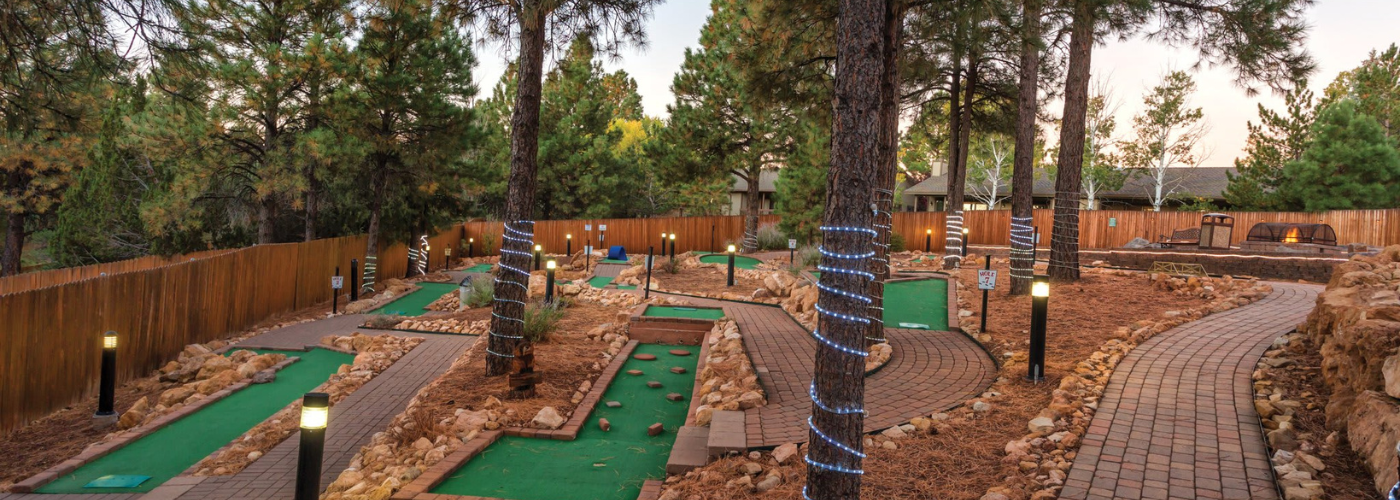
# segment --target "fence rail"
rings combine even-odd
[[[645,253],[648,246],[660,245],[661,233],[677,233],[676,251],[722,251],[726,242],[738,242],[743,232],[743,216],[708,216],[640,219],[605,219],[538,221],[535,227],[535,241],[549,253],[563,253],[566,248],[565,234],[573,234],[573,251],[581,251],[586,240],[599,249],[621,244],[629,253]],[[1327,223],[1334,227],[1341,244],[1356,242],[1374,245],[1400,244],[1400,209],[1334,211],[1317,214],[1292,212],[1223,212],[1236,218],[1231,242],[1236,245],[1245,240],[1250,227],[1261,222]],[[1154,242],[1178,229],[1198,227],[1202,214],[1198,212],[1096,211],[1080,211],[1080,244],[1085,249],[1119,248],[1136,237]],[[904,241],[907,249],[924,249],[925,236],[931,236],[931,250],[943,251],[945,214],[941,212],[902,212],[894,214],[893,229]],[[1009,210],[965,212],[965,221],[971,245],[1009,245]],[[475,221],[462,224],[466,235],[475,238],[476,252],[482,252],[485,240],[490,239],[494,245],[485,251],[493,254],[499,251],[501,226],[499,221]],[[1042,230],[1040,247],[1049,248],[1053,210],[1043,209],[1034,211],[1034,225]],[[760,225],[777,224],[778,215],[760,216]],[[592,226],[591,232],[584,229],[587,224]]]
[[[2,433],[94,394],[99,380],[100,334],[111,329],[119,333],[118,383],[145,376],[174,357],[189,343],[210,341],[247,328],[276,315],[325,303],[331,299],[330,279],[338,265],[343,275],[349,275],[351,258],[364,262],[366,236],[359,235],[297,243],[262,245],[173,260],[114,263],[95,275],[89,270],[71,272],[74,280],[0,295],[0,423]],[[407,245],[380,245],[378,277],[402,277],[407,269]],[[445,263],[445,249],[452,247],[455,255],[462,229],[455,226],[432,237],[431,269],[441,269]],[[39,280],[59,280],[62,275],[54,274]]]

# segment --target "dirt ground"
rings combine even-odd
[[[47,469],[79,453],[90,444],[95,443],[115,428],[104,431],[94,430],[90,424],[97,405],[97,394],[0,437],[0,456],[6,457],[6,465],[0,468],[0,491],[4,491],[10,485]],[[119,384],[115,393],[115,410],[120,414],[144,396],[153,404],[158,398],[161,392],[174,385],[160,383],[155,375]],[[283,315],[261,322],[253,327],[231,337],[238,337],[284,323],[323,317],[330,311],[330,303]]]
[[[1330,388],[1322,379],[1320,367],[1323,360],[1316,345],[1304,334],[1297,345],[1288,347],[1287,357],[1295,362],[1284,369],[1271,369],[1273,385],[1286,391],[1288,398],[1300,401],[1304,405],[1296,410],[1292,421],[1298,434],[1316,436],[1318,441],[1332,433],[1326,426],[1325,408],[1330,398]],[[1357,500],[1378,498],[1374,493],[1373,478],[1359,456],[1352,451],[1346,442],[1345,433],[1338,433],[1339,441],[1335,451],[1325,449],[1315,453],[1327,467],[1318,476],[1330,500]]]
[[[731,287],[726,286],[727,272],[723,269],[718,270],[708,267],[700,267],[680,270],[677,274],[672,274],[658,268],[653,271],[653,279],[658,281],[661,289],[696,295],[704,293],[713,294],[721,294],[726,292],[745,295],[751,294],[756,290],[763,287],[763,280],[744,278],[735,273],[735,286]]]
[[[1050,403],[1050,391],[1058,386],[1058,381],[1114,334],[1117,328],[1142,319],[1157,319],[1165,312],[1203,305],[1206,300],[1182,296],[1150,287],[1147,276],[1120,277],[1085,273],[1082,280],[1076,284],[1053,285],[1047,326],[1046,381],[1039,384],[1025,382],[1026,363],[1004,364],[999,375],[1004,379],[989,389],[1003,394],[988,401],[994,409],[971,420],[955,423],[949,431],[937,434],[917,434],[897,441],[898,450],[868,447],[861,495],[866,498],[964,500],[980,499],[991,486],[1029,484],[1014,464],[1003,463],[1005,443],[1026,434],[1026,424]],[[988,349],[1004,363],[1003,352],[1026,352],[1029,343],[1030,297],[1009,297],[1009,271],[1004,264],[997,267],[1001,280],[989,298]],[[707,500],[760,498],[769,499],[800,498],[805,472],[799,456],[783,468],[785,483],[766,493],[752,493],[745,489],[726,488],[724,483],[738,476],[732,472],[743,460],[730,459],[704,469],[725,474],[708,474],[705,479],[690,478],[671,486],[681,488],[683,499],[696,494]],[[962,301],[973,304],[972,311],[980,313],[980,296],[976,289],[976,270],[969,268],[955,273],[964,286]],[[975,315],[961,320],[975,327],[980,316]]]
[[[507,390],[504,377],[485,377],[485,349],[475,348],[468,352],[471,359],[441,376],[443,383],[435,385],[424,397],[423,412],[420,421],[425,425],[432,425],[454,415],[457,408],[480,409],[489,396],[503,401],[504,411],[512,414],[508,425],[526,425],[543,407],[552,406],[565,416],[577,406],[570,399],[584,380],[594,380],[607,364],[600,356],[608,347],[607,343],[587,339],[586,333],[601,324],[615,321],[624,308],[589,303],[575,305],[567,309],[556,330],[546,342],[535,344],[535,363],[543,374],[543,380],[537,384],[537,397],[520,400],[509,400],[505,397]],[[489,308],[480,308],[489,318]]]

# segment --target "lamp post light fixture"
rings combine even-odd
[[[358,300],[359,289],[358,285],[359,281],[358,264],[358,259],[352,259],[350,263],[350,301],[353,302]]]
[[[661,235],[660,250],[663,255],[665,254],[666,244],[668,233],[662,231]]]
[[[670,244],[670,257],[673,261],[675,257],[675,250],[676,234],[672,232],[669,236]]]
[[[468,238],[467,250],[468,254],[468,258],[474,258],[474,238]]]
[[[295,493],[295,500],[316,500],[320,492],[320,480],[326,428],[328,423],[329,394],[313,392],[304,394],[302,405],[300,428],[300,438]]]
[[[733,287],[735,283],[735,279],[734,277],[736,246],[732,244],[727,246],[728,261],[727,286]]]
[[[556,260],[551,259],[546,262],[546,277],[545,300],[547,304],[554,304],[554,296],[555,272],[557,265]]]
[[[98,406],[94,418],[97,427],[101,428],[115,424],[119,418],[114,409],[114,396],[116,372],[116,358],[118,343],[118,337],[116,331],[107,331],[102,336],[102,347],[100,373],[100,380]]]
[[[541,260],[542,246],[537,243],[534,247],[534,264],[533,268],[537,271],[540,270]]]
[[[1032,299],[1032,309],[1030,349],[1028,361],[1029,362],[1027,379],[1034,382],[1039,382],[1045,379],[1044,365],[1045,361],[1046,337],[1046,327],[1050,289],[1048,276],[1042,275],[1035,275],[1033,280],[1031,291]]]
[[[968,254],[967,251],[969,232],[968,228],[964,227],[962,230],[961,247],[961,257],[966,258]]]
[[[926,229],[925,253],[931,253],[931,248],[932,230],[930,229]]]
[[[572,237],[570,233],[566,233],[566,255],[572,256]]]

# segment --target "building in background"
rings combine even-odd
[[[1223,194],[1228,184],[1227,173],[1235,173],[1234,167],[1170,168],[1164,191],[1175,192],[1163,209],[1175,210],[1184,203],[1198,200],[1207,201],[1220,208],[1228,208]],[[1142,175],[1130,175],[1121,189],[1099,192],[1096,197],[1098,208],[1109,210],[1151,210],[1150,194],[1153,190],[1153,181]],[[943,174],[939,173],[904,191],[903,203],[905,211],[943,211],[947,193],[947,180]],[[1033,203],[1035,208],[1049,208],[1053,206],[1054,180],[1044,172],[1038,172],[1033,184]],[[979,210],[989,208],[969,195],[965,201],[965,210]],[[1007,209],[1010,204],[1009,199],[997,207],[989,207],[995,209]],[[1081,200],[1081,208],[1087,208],[1087,196]],[[1009,185],[1005,188],[1006,196],[1010,194]]]

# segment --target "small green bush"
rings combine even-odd
[[[802,268],[813,268],[821,262],[821,255],[819,249],[815,246],[806,246],[798,249],[796,257],[797,262],[800,263]]]
[[[660,259],[659,264],[656,266],[661,270],[669,274],[678,274],[681,268],[679,259],[674,259],[667,258],[665,259]]]
[[[904,238],[901,234],[891,231],[890,236],[890,252],[900,252],[905,251],[905,242]]]
[[[787,236],[775,225],[766,225],[760,226],[757,233],[758,245],[761,250],[776,250],[787,249]]]
[[[478,276],[468,281],[464,294],[461,298],[462,303],[469,308],[483,307],[490,304],[494,297],[494,283],[491,278]]]
[[[565,304],[557,303],[552,305],[540,303],[527,306],[524,317],[524,330],[523,335],[531,342],[542,342],[547,341],[552,333],[558,328],[558,324],[564,313]]]

